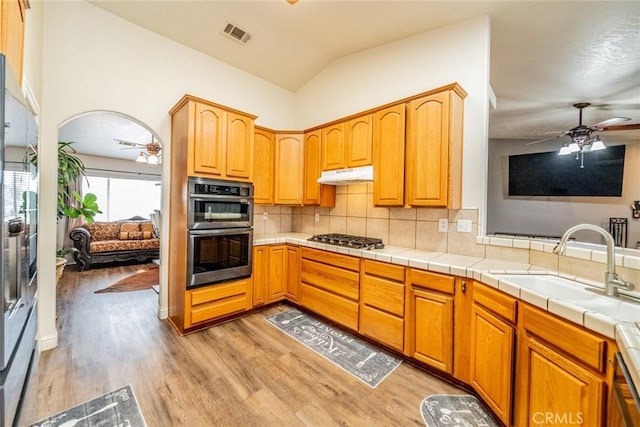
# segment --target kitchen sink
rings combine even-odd
[[[561,299],[587,310],[602,314],[616,320],[624,322],[640,322],[640,302],[635,302],[631,298],[627,299],[610,297],[603,294],[603,289],[586,285],[563,277],[551,275],[501,274],[492,274],[494,277],[531,290],[548,297]]]
[[[557,276],[551,275],[503,274],[493,274],[493,276],[539,293],[546,296],[563,299],[569,301],[588,300],[600,298],[597,294],[591,291],[592,288],[577,282]]]

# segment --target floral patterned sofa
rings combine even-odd
[[[92,265],[96,264],[135,260],[141,262],[153,259],[159,258],[160,241],[156,230],[151,221],[140,217],[134,217],[129,219],[110,222],[96,222],[71,229],[69,236],[77,250],[74,254],[74,258],[80,271],[88,270]]]

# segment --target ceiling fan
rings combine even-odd
[[[160,152],[162,148],[155,140],[154,136],[152,135],[152,142],[147,144],[134,142],[114,138],[114,140],[124,147],[121,149],[143,149],[138,156],[135,161],[138,162],[144,162],[149,164],[156,165],[161,163],[161,156]]]
[[[593,132],[629,130],[640,129],[640,124],[635,124],[619,125],[621,123],[632,119],[623,117],[615,117],[589,125],[583,125],[582,120],[583,109],[591,105],[590,103],[584,102],[572,105],[579,110],[579,125],[569,130],[551,133],[559,133],[559,135],[530,142],[524,145],[531,145],[550,140],[568,136],[571,141],[563,144],[560,154],[568,154],[572,152],[593,151],[605,148],[598,135],[592,137]]]

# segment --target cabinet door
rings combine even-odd
[[[340,123],[326,127],[322,129],[322,170],[330,170],[344,168],[346,164],[345,159],[344,132],[344,123]]]
[[[267,295],[268,302],[276,301],[282,299],[285,295],[287,274],[285,270],[287,253],[286,245],[278,245],[269,247],[269,252],[268,297]]]
[[[477,392],[506,425],[510,425],[514,348],[514,328],[474,303],[472,310],[471,327],[471,355],[470,359],[471,367],[470,372],[471,384]]]
[[[413,288],[411,292],[412,296],[413,322],[412,329],[414,340],[413,357],[418,360],[448,373],[452,373],[453,339],[453,297]]]
[[[373,116],[373,153],[374,175],[374,206],[403,206],[404,200],[405,132],[405,104],[400,104],[375,112]]]
[[[11,68],[20,85],[22,80],[24,41],[25,13],[26,13],[24,0],[2,0],[2,15],[0,19],[2,20],[1,37],[1,47],[2,51],[6,56],[9,67]]]
[[[358,167],[372,164],[372,115],[370,114],[347,121],[345,125],[345,137],[346,159],[345,163],[347,167]]]
[[[224,137],[226,134],[226,117],[227,113],[224,110],[201,103],[195,103],[195,107],[193,153],[193,172],[221,177],[224,175],[225,146]]]
[[[253,174],[254,194],[254,204],[273,204],[274,200],[274,133],[266,130],[256,129],[254,137],[254,170]]]
[[[519,342],[516,400],[514,406],[516,413],[515,425],[522,426],[553,425],[573,425],[596,426],[604,425],[603,409],[605,382],[590,372],[534,338],[526,336]]]
[[[276,204],[297,205],[302,205],[303,166],[303,148],[302,135],[298,134],[277,134],[275,142],[275,194],[274,201]]]
[[[246,116],[232,112],[228,112],[226,140],[226,176],[231,178],[243,180],[251,180],[252,163],[254,128],[254,124],[252,119]]]
[[[266,301],[267,286],[269,278],[269,246],[255,246],[253,249],[253,257],[252,261],[253,265],[253,279],[252,302],[253,307],[264,304]]]
[[[322,135],[321,130],[317,130],[304,135],[304,154],[303,205],[318,205],[322,207],[335,207],[335,186],[323,185],[316,181],[320,177],[322,169],[321,155],[322,151]]]
[[[446,206],[447,197],[449,112],[448,92],[444,92],[414,100],[408,104],[407,149],[406,165],[407,171],[407,204],[415,206]]]
[[[286,245],[286,297],[293,301],[298,301],[300,285],[300,267],[299,254],[300,252],[298,247]]]

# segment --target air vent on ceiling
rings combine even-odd
[[[223,33],[230,37],[243,43],[247,43],[251,39],[251,35],[245,31],[234,25],[230,23],[227,23],[223,31]]]

